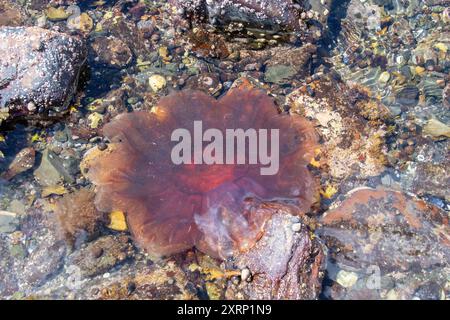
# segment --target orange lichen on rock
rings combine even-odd
[[[302,117],[279,114],[272,100],[262,91],[243,85],[229,91],[222,99],[216,100],[203,92],[186,90],[164,97],[151,112],[140,111],[121,115],[104,127],[104,134],[113,143],[113,150],[103,152],[100,156],[90,157],[87,175],[97,187],[96,205],[99,210],[107,212],[118,210],[126,213],[128,225],[137,242],[150,253],[157,255],[167,255],[183,251],[194,246],[200,250],[213,256],[225,258],[237,252],[249,249],[260,237],[264,224],[273,212],[269,209],[261,210],[261,202],[282,202],[297,206],[303,214],[311,207],[316,184],[307,168],[317,146],[317,139],[313,126]],[[173,164],[171,157],[171,152],[176,143],[170,140],[173,131],[180,128],[186,129],[194,136],[194,121],[202,121],[204,131],[213,128],[225,133],[226,129],[265,129],[270,130],[279,129],[279,172],[273,175],[261,175],[262,164],[217,164]]]

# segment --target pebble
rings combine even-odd
[[[67,19],[70,15],[70,13],[66,12],[66,10],[62,7],[57,8],[51,7],[49,7],[45,12],[47,19],[53,22],[61,21]]]
[[[29,102],[27,105],[27,109],[31,112],[35,111],[37,109],[35,104],[33,102]]]
[[[167,84],[166,80],[163,76],[159,75],[152,75],[149,79],[149,84],[152,90],[156,93],[163,89]]]
[[[99,150],[102,151],[106,150],[108,146],[107,145],[105,142],[100,142],[97,147],[98,147]]]
[[[293,223],[291,227],[292,231],[296,232],[300,232],[302,226],[301,223]]]

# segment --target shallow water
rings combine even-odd
[[[26,9],[22,25],[37,26],[77,35],[86,41],[88,49],[87,63],[81,72],[77,90],[67,111],[50,118],[15,118],[0,122],[0,173],[13,176],[0,178],[0,298],[173,299],[253,297],[242,283],[241,263],[250,257],[232,259],[225,264],[195,250],[160,259],[148,254],[134,243],[130,231],[116,220],[124,217],[106,212],[92,231],[74,227],[78,212],[88,212],[93,200],[68,200],[67,218],[57,220],[57,202],[65,195],[80,189],[96,190],[80,167],[87,151],[104,147],[109,141],[103,137],[101,128],[118,114],[141,110],[149,111],[164,97],[175,91],[190,89],[201,90],[216,98],[224,97],[231,87],[246,77],[252,85],[268,93],[283,113],[304,116],[313,123],[320,138],[320,145],[308,166],[318,183],[315,203],[301,220],[319,240],[312,247],[322,245],[327,261],[321,268],[320,286],[313,295],[300,294],[295,297],[334,299],[446,299],[449,294],[449,237],[448,233],[449,191],[449,86],[450,12],[444,1],[411,1],[404,7],[397,1],[334,1],[325,20],[328,26],[314,42],[318,49],[312,53],[304,49],[307,43],[295,37],[275,37],[266,30],[260,37],[224,33],[222,29],[213,30],[209,24],[192,27],[177,16],[167,1],[80,1],[79,8],[87,20],[70,28],[69,17],[56,19],[49,14],[46,1],[35,0],[19,5]],[[370,198],[355,199],[355,223],[327,221],[326,216],[354,194],[352,190],[366,187],[381,190]],[[17,156],[24,148],[32,148],[37,154],[22,158]],[[60,13],[79,1],[61,1]],[[154,90],[149,79],[158,79]],[[102,38],[111,40],[105,48]],[[5,3],[16,3],[11,0],[0,0]]]

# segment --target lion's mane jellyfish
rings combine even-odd
[[[186,90],[172,94],[162,99],[152,112],[141,111],[120,115],[104,127],[103,133],[111,142],[110,147],[89,161],[87,176],[97,187],[96,206],[101,211],[121,210],[125,212],[130,229],[138,244],[152,254],[162,256],[177,253],[195,246],[200,250],[215,257],[226,258],[239,251],[249,250],[261,236],[264,224],[274,211],[270,209],[270,202],[279,202],[296,207],[297,212],[306,212],[311,206],[315,191],[315,182],[307,168],[316,147],[317,139],[313,126],[302,117],[279,114],[271,98],[261,91],[244,84],[231,90],[218,101],[202,92]],[[172,135],[176,129],[183,129],[191,135],[194,145],[199,142],[195,138],[194,121],[201,121],[204,136],[199,150],[217,157],[219,148],[212,150],[210,145],[219,136],[207,137],[208,128],[219,130],[225,138],[227,129],[254,130],[258,133],[267,130],[267,136],[278,128],[279,136],[279,171],[274,175],[261,175],[262,169],[268,167],[267,163],[258,162],[250,164],[250,147],[245,150],[245,161],[238,161],[239,154],[233,159],[236,164],[218,160],[209,164],[194,162],[199,149],[192,148],[191,152],[184,151],[179,154],[192,158],[191,163],[175,164],[171,155],[180,140],[172,141]],[[266,147],[268,155],[277,148],[270,141]],[[228,145],[229,139],[217,142],[216,146]],[[229,150],[237,151],[237,141]],[[248,148],[253,135],[246,140]],[[259,134],[259,141],[265,137]]]

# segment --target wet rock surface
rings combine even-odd
[[[70,100],[77,84],[78,76],[85,59],[85,54],[82,41],[78,38],[34,27],[27,28],[21,27],[14,28],[10,27],[0,27],[0,53],[2,57],[2,62],[0,66],[0,109],[11,117],[45,114],[54,115],[67,109]]]
[[[387,129],[385,123],[390,117],[390,113],[386,107],[375,99],[371,98],[363,88],[356,86],[349,86],[329,75],[324,76],[317,76],[315,80],[291,93],[288,98],[293,107],[290,112],[301,114],[314,119],[317,129],[321,134],[323,144],[317,155],[318,161],[316,165],[329,172],[333,179],[344,179],[351,176],[366,177],[375,176],[381,173],[385,168],[387,151],[384,146]]]

